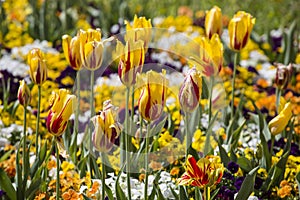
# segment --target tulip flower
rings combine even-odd
[[[163,69],[162,74],[152,71],[148,71],[146,74],[146,82],[142,85],[142,89],[140,97],[138,103],[138,108],[140,113],[144,120],[151,121],[158,119],[161,115],[163,111],[163,108],[165,104],[166,99],[167,83],[168,85],[167,80],[164,75],[166,74],[165,70],[164,71]]]
[[[279,63],[274,64],[277,66],[275,81],[276,86],[280,89],[285,89],[287,87],[292,75],[292,65],[290,64],[287,66],[284,65]]]
[[[120,135],[122,127],[122,125],[118,122],[118,118],[117,109],[112,105],[110,100],[108,100],[103,103],[103,111],[100,111],[100,114],[95,116],[91,119],[95,127],[95,129],[93,133],[92,141],[94,146],[97,151],[102,152],[109,152],[112,148],[116,138]]]
[[[39,49],[38,48],[34,48],[29,52],[27,60],[28,60],[28,64],[30,68],[29,74],[33,82],[38,85],[42,85],[47,79],[47,70],[46,61],[44,58],[43,52]]]
[[[215,33],[221,36],[223,27],[222,17],[222,13],[220,8],[218,6],[214,6],[212,9],[206,12],[205,21],[205,26],[206,36],[210,39]]]
[[[292,107],[290,102],[289,102],[285,104],[283,109],[280,111],[279,115],[278,115],[271,120],[268,125],[272,135],[274,136],[282,132],[286,127],[288,123],[292,116]]]
[[[223,172],[224,168],[222,164],[216,163],[207,158],[201,158],[200,160],[196,161],[194,157],[190,155],[189,154],[186,163],[186,171],[178,181],[179,185],[187,185],[194,186],[202,188],[207,187],[211,187],[217,184],[221,181],[223,174]]]
[[[200,44],[200,57],[199,59],[193,58],[194,61],[196,61],[192,63],[195,64],[199,70],[203,72],[203,74],[209,77],[212,76],[216,75],[221,69],[223,65],[223,45],[220,39],[218,34],[213,34],[213,35],[210,40],[206,37],[202,37],[199,42]]]
[[[243,11],[238,11],[230,21],[228,27],[229,34],[230,40],[229,46],[231,49],[235,51],[239,51],[245,47],[250,37],[251,32],[255,23],[255,18],[254,18],[249,14]]]
[[[82,63],[80,55],[80,42],[78,36],[72,37],[68,35],[63,35],[62,38],[62,46],[64,54],[71,67],[75,70],[77,70],[81,69],[82,65]]]
[[[144,49],[143,44],[144,46],[144,42],[140,40],[136,41],[129,39],[130,40],[126,42],[126,46],[124,46],[119,40],[117,43],[117,47],[116,47],[118,55],[120,55],[120,60],[118,68],[118,74],[122,83],[128,87],[131,86],[136,83],[136,77],[137,73],[141,73],[144,62],[145,56]]]
[[[195,69],[197,68],[191,68],[188,72],[180,89],[179,94],[179,99],[182,110],[185,112],[191,113],[198,107],[201,96],[202,88],[202,77],[200,72]]]
[[[146,51],[147,51],[148,46],[151,39],[151,30],[152,26],[151,23],[151,19],[146,20],[146,18],[144,17],[140,17],[138,18],[136,14],[134,17],[133,24],[129,24],[131,23],[125,20],[126,28],[126,32],[125,39],[127,42],[130,38],[131,39],[135,41],[141,40],[144,41],[144,44],[143,44]]]
[[[21,79],[20,84],[18,91],[18,99],[20,104],[25,107],[30,103],[31,95],[29,87],[28,87],[23,79],[22,81]]]
[[[55,136],[59,136],[62,135],[65,130],[67,126],[67,123],[75,107],[76,102],[76,98],[75,95],[69,94],[69,92],[65,89],[60,89],[58,93],[53,93],[51,98],[50,103],[51,108],[48,114],[46,125],[49,132]]]

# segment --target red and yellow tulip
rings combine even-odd
[[[119,136],[121,132],[122,126],[118,121],[117,108],[116,108],[112,105],[110,100],[108,100],[103,103],[103,111],[100,111],[100,114],[95,116],[91,119],[95,127],[95,129],[93,133],[92,140],[94,146],[97,151],[102,152],[107,152],[111,150],[115,141],[115,139]]]
[[[275,79],[275,83],[277,87],[281,89],[285,89],[290,81],[292,74],[292,66],[291,64],[287,65],[287,66],[280,63],[275,64],[276,68],[277,67]]]
[[[80,54],[80,42],[78,36],[72,37],[68,35],[63,35],[62,38],[62,46],[64,54],[71,67],[75,70],[80,70],[82,66],[82,62]]]
[[[229,46],[232,50],[237,51],[239,51],[245,47],[250,37],[251,32],[255,23],[255,18],[253,18],[250,14],[243,11],[238,11],[230,21],[228,27],[229,34],[230,40]]]
[[[179,94],[179,100],[182,110],[189,113],[193,112],[198,106],[200,101],[202,90],[202,76],[200,72],[195,69],[197,68],[191,68],[188,72],[180,89]]]
[[[34,83],[38,85],[42,85],[47,79],[47,69],[46,60],[44,59],[44,55],[42,51],[36,47],[29,52],[27,59],[28,64],[30,68],[29,73],[31,78]]]
[[[221,36],[223,27],[222,17],[222,13],[220,8],[218,6],[214,6],[212,9],[206,12],[205,21],[205,26],[206,36],[209,38],[211,38],[215,33]]]
[[[25,107],[30,103],[31,95],[29,87],[28,87],[23,79],[22,81],[21,79],[20,84],[18,91],[18,97],[19,103]]]
[[[51,98],[50,103],[51,108],[48,114],[46,125],[49,132],[50,133],[55,136],[59,136],[62,135],[65,130],[67,126],[68,121],[75,107],[76,101],[76,97],[68,92],[68,90],[64,89],[60,89],[58,93],[54,92],[53,93]]]

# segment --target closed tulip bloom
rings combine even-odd
[[[110,100],[108,100],[103,103],[103,111],[100,111],[100,114],[95,116],[91,119],[95,127],[93,134],[92,139],[93,144],[96,150],[100,152],[109,152],[112,148],[115,141],[115,139],[117,139],[120,134],[122,129],[122,125],[118,122],[118,118],[117,109],[112,105]]]
[[[68,90],[64,89],[60,89],[58,93],[53,93],[51,98],[50,103],[51,108],[48,114],[46,125],[49,132],[50,133],[55,136],[59,136],[62,135],[65,130],[67,126],[68,121],[75,107],[76,102],[76,98],[75,95],[69,94]]]
[[[288,66],[278,63],[276,63],[277,68],[276,72],[275,81],[276,86],[281,89],[286,89],[291,78],[292,74],[292,66],[290,63]]]
[[[194,111],[198,106],[201,98],[202,86],[202,76],[200,72],[195,69],[197,68],[191,68],[188,72],[180,89],[179,94],[179,100],[181,107],[184,112],[190,113]]]
[[[143,43],[146,52],[151,38],[151,27],[152,29],[151,19],[148,19],[148,20],[144,17],[138,17],[135,14],[133,22],[131,25],[129,21],[125,21],[126,27],[126,32],[125,39],[127,42],[130,38],[131,39],[135,41],[141,40],[144,41],[144,45]]]
[[[31,95],[29,87],[28,87],[23,79],[22,81],[21,79],[20,84],[18,91],[18,97],[19,103],[25,107],[30,103]]]
[[[286,127],[288,123],[292,116],[292,107],[290,102],[289,102],[285,104],[283,109],[280,111],[279,115],[278,115],[271,120],[268,125],[272,135],[274,135],[274,136],[282,132]]]
[[[230,21],[228,27],[229,34],[230,40],[229,46],[232,50],[237,51],[239,51],[245,47],[250,37],[251,32],[255,23],[255,18],[254,18],[249,14],[243,11],[238,11]]]
[[[117,47],[116,47],[118,55],[120,55],[120,59],[118,69],[118,74],[120,79],[123,84],[129,87],[136,83],[136,76],[137,74],[142,72],[142,68],[144,63],[145,55],[143,44],[144,44],[142,40],[134,41],[131,38],[130,40],[126,42],[126,46],[124,46],[119,40],[117,43]]]
[[[207,187],[211,187],[217,184],[221,181],[223,174],[224,168],[222,164],[216,163],[207,158],[202,158],[197,162],[195,158],[193,156],[189,155],[188,156],[186,163],[186,171],[178,181],[179,185],[183,185],[194,186],[202,188]]]
[[[30,69],[29,73],[31,78],[34,83],[38,85],[42,85],[47,79],[47,70],[46,61],[44,58],[43,52],[39,49],[37,48],[33,48],[29,53],[27,59]]]
[[[211,38],[215,33],[221,36],[223,27],[222,17],[222,13],[220,8],[218,6],[214,6],[212,9],[206,12],[205,21],[205,26],[206,36],[209,38]]]
[[[165,77],[165,70],[163,70],[162,74],[152,71],[148,71],[146,74],[146,80],[144,84],[143,82],[142,89],[138,103],[138,108],[140,113],[143,118],[144,119],[148,121],[153,121],[159,118],[162,114],[166,99],[167,85],[167,80]]]
[[[62,38],[62,46],[64,54],[71,67],[75,70],[80,70],[82,66],[82,63],[80,55],[80,42],[78,37],[76,36],[72,38],[71,36],[67,35],[63,35]]]

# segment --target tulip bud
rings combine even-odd
[[[140,113],[143,118],[144,119],[148,121],[153,121],[159,118],[162,114],[166,99],[167,85],[167,80],[165,77],[165,70],[163,70],[161,75],[159,73],[152,71],[148,71],[146,74],[146,80],[144,84],[140,86],[142,86],[142,90],[138,103],[138,108]]]
[[[118,74],[122,83],[128,87],[131,86],[136,83],[136,77],[137,73],[141,73],[144,62],[144,58],[145,58],[144,52],[143,41],[139,40],[134,42],[131,38],[130,40],[126,42],[126,46],[124,46],[119,40],[117,43],[117,52],[120,56],[120,60],[118,68]]]
[[[44,58],[43,52],[39,49],[37,48],[35,48],[31,50],[28,55],[28,62],[30,69],[29,74],[30,72],[30,76],[33,82],[38,85],[42,85],[47,79],[47,70],[46,61]]]
[[[222,17],[222,13],[220,8],[218,6],[214,6],[212,9],[206,12],[205,20],[205,24],[206,36],[209,38],[211,38],[215,32],[217,34],[220,36],[221,36],[223,27]]]
[[[255,18],[254,18],[249,14],[243,11],[238,11],[230,21],[228,27],[229,34],[230,40],[229,46],[231,49],[235,51],[239,51],[245,47],[250,37],[251,32],[255,23]]]
[[[50,104],[51,108],[48,114],[46,125],[49,132],[50,133],[57,137],[58,136],[62,135],[65,130],[67,126],[68,121],[75,107],[76,101],[76,96],[74,95],[69,94],[69,92],[65,89],[60,89],[58,93],[53,92],[52,97],[50,100]]]
[[[91,119],[95,127],[95,129],[93,133],[92,140],[94,146],[97,151],[102,152],[109,152],[112,148],[116,138],[120,135],[122,127],[122,126],[118,121],[117,108],[116,108],[112,105],[110,100],[108,100],[103,103],[103,111],[100,112],[100,114],[95,116]]]
[[[180,89],[179,94],[179,99],[181,107],[184,112],[190,113],[194,111],[198,106],[201,98],[202,86],[202,77],[200,72],[195,69],[197,68],[193,68],[188,71],[188,72]]]
[[[287,87],[292,75],[292,65],[290,64],[287,66],[284,65],[279,63],[276,63],[277,69],[276,73],[275,82],[276,86],[281,89],[286,89],[286,87]]]
[[[270,121],[268,125],[272,135],[274,135],[274,136],[282,132],[286,127],[288,123],[292,116],[292,107],[290,102],[289,102],[287,103],[286,103],[283,109],[277,116]]]
[[[31,95],[30,90],[23,79],[22,81],[21,79],[20,84],[18,91],[18,97],[19,103],[25,107],[30,103]]]
[[[76,36],[72,38],[68,35],[64,35],[63,37],[62,35],[62,46],[64,53],[65,56],[70,65],[74,70],[78,70],[81,69],[82,63],[80,55],[80,42],[78,37]]]

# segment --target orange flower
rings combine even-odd
[[[63,200],[76,200],[83,199],[82,196],[75,191],[71,189],[67,190],[69,191],[63,193],[62,196]]]
[[[277,195],[281,198],[284,198],[290,196],[292,189],[292,188],[286,180],[282,180],[284,181],[281,181],[280,186],[281,188],[277,191]]]

